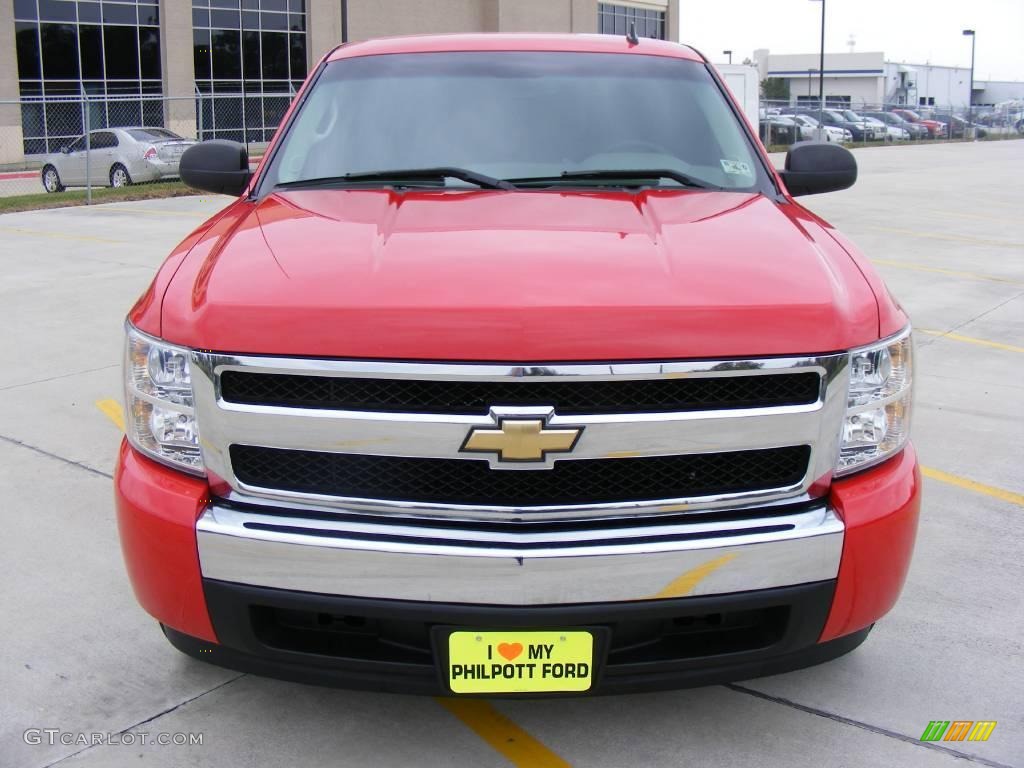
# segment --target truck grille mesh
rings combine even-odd
[[[232,444],[230,453],[233,469],[239,480],[250,486],[292,492],[398,501],[475,505],[526,506],[593,504],[678,498],[703,495],[773,489],[795,485],[804,479],[810,455],[810,446],[800,446],[706,454],[610,459],[558,460],[552,469],[522,470],[492,470],[485,460],[418,458],[331,453]]]
[[[694,378],[670,378],[616,381],[538,381],[528,378],[516,381],[460,381],[342,377],[228,371],[221,374],[221,390],[224,400],[240,404],[381,412],[402,412],[483,415],[493,406],[551,406],[561,415],[667,412],[763,407],[808,404],[818,400],[822,377],[814,372]]]

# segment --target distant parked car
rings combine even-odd
[[[86,174],[88,165],[89,183],[96,186],[124,187],[133,183],[152,181],[166,177],[177,176],[180,157],[186,149],[196,143],[164,128],[123,127],[96,130],[89,133],[89,150],[86,152],[86,137],[82,136],[55,153],[46,156],[41,173],[42,183],[47,192],[59,192],[70,186],[84,186],[87,182]]]
[[[840,111],[843,117],[848,121],[859,126],[864,133],[865,140],[885,140],[887,137],[887,132],[884,125],[880,126],[872,123],[864,117],[852,110],[846,109]]]
[[[840,110],[832,109],[826,109],[820,112],[822,122],[826,125],[849,131],[854,141],[864,141],[869,138],[862,123],[849,121]],[[799,114],[807,114],[817,119],[819,114],[819,110],[802,110]]]
[[[888,126],[900,128],[907,132],[911,139],[920,139],[927,138],[929,134],[928,129],[922,125],[908,121],[898,114],[891,112],[876,112],[860,113],[867,117],[872,117],[879,120]]]
[[[792,120],[800,127],[802,140],[813,140],[817,138],[817,132],[819,124],[816,118],[805,114],[782,115]],[[824,141],[830,143],[840,143],[852,141],[852,134],[847,130],[833,126],[825,125],[824,130]]]
[[[970,122],[961,116],[954,115],[950,117],[949,130],[949,135],[953,138],[966,138],[969,128],[973,128],[978,138],[984,137],[988,135],[988,131],[983,127],[975,123]]]
[[[809,123],[805,123],[801,118],[803,116],[798,116],[790,114],[780,114],[778,117],[788,120],[795,124],[798,130],[798,140],[813,140],[816,138],[815,133],[815,127]]]
[[[759,134],[762,141],[765,145],[790,145],[801,140],[801,128],[791,119],[775,115],[770,115],[760,121]]]
[[[929,138],[943,138],[946,134],[946,124],[936,120],[926,119],[916,112],[912,110],[902,108],[891,110],[896,114],[902,117],[909,122],[923,126],[928,132]]]
[[[885,141],[900,141],[910,139],[910,134],[905,129],[894,125],[889,125],[877,118],[870,116],[862,115],[863,119],[869,126],[873,126],[878,131],[884,131]]]

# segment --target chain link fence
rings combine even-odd
[[[776,101],[763,99],[760,104],[759,133],[764,144],[772,149],[783,150],[793,142],[805,140],[822,140],[853,146],[864,146],[873,144],[976,140],[1000,140],[1024,137],[1024,102],[1009,102],[998,105],[976,105],[970,108],[949,106],[892,104],[825,100],[823,110],[817,98],[800,97],[795,100]]]
[[[0,197],[46,194],[55,196],[68,190],[82,190],[89,201],[97,188],[176,183],[178,158],[191,143],[209,139],[229,139],[247,144],[252,159],[259,159],[295,95],[293,91],[198,93],[184,96],[137,95],[30,98],[0,102]],[[798,140],[820,139],[851,145],[969,140],[998,140],[1024,137],[1024,101],[964,110],[938,106],[909,107],[905,105],[827,102],[821,111],[816,100],[802,97],[795,101],[761,101],[759,134],[766,146],[779,151]]]
[[[212,139],[227,139],[246,143],[252,158],[259,159],[294,97],[294,91],[236,93],[198,93],[177,97],[141,95],[129,96],[25,98],[0,102],[0,198],[83,190],[88,199],[97,188],[176,183],[179,157],[194,142]]]

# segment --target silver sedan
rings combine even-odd
[[[58,152],[46,156],[41,172],[42,183],[47,192],[59,192],[70,186],[84,186],[88,183],[94,186],[124,187],[133,183],[153,181],[166,177],[177,176],[180,157],[188,147],[196,143],[163,128],[145,127],[120,127],[90,131],[87,151],[86,136],[81,136]]]

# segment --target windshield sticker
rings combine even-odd
[[[749,164],[745,162],[735,160],[721,159],[720,161],[724,172],[728,174],[745,176],[749,177],[753,176]]]

